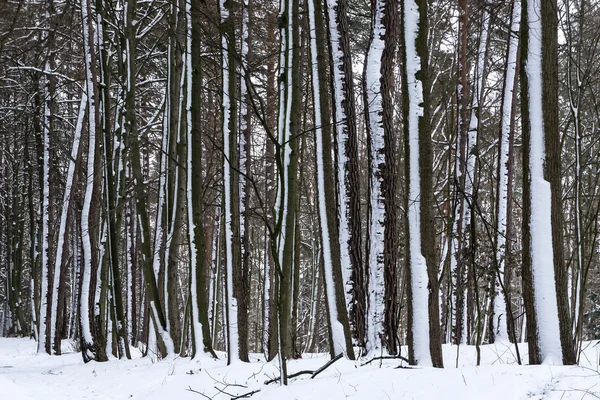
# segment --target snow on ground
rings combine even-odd
[[[61,356],[35,355],[36,345],[33,340],[0,338],[0,400],[41,399],[49,400],[76,399],[225,399],[258,390],[250,399],[407,399],[411,400],[448,399],[472,400],[549,399],[589,399],[600,398],[600,342],[586,343],[580,366],[562,367],[544,365],[540,366],[519,366],[515,364],[514,348],[503,345],[481,346],[481,366],[477,368],[475,347],[468,346],[444,346],[445,369],[423,368],[398,368],[400,360],[378,360],[366,365],[361,361],[339,360],[312,380],[308,374],[291,379],[288,387],[280,387],[275,382],[265,386],[265,380],[279,375],[276,362],[266,363],[257,355],[251,363],[240,363],[227,367],[224,354],[216,361],[203,359],[201,363],[184,358],[153,363],[149,358],[140,358],[137,352],[134,360],[83,364],[80,354],[73,352],[67,341],[62,344],[66,354]],[[307,354],[303,359],[291,361],[288,368],[290,373],[305,370],[316,370],[328,361],[328,356]],[[526,344],[520,347],[522,357],[527,359]]]

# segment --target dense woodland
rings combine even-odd
[[[157,359],[178,355],[199,358],[227,355],[229,361],[247,361],[249,353],[264,353],[269,360],[278,356],[285,384],[286,360],[311,351],[351,358],[398,355],[417,365],[450,366],[455,360],[442,360],[441,344],[529,343],[529,362],[577,363],[583,341],[600,337],[600,1],[588,0],[244,0],[0,0],[0,335],[35,337],[39,353],[60,354],[62,338],[77,342],[85,361],[130,357],[132,346]]]

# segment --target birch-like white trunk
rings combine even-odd
[[[504,79],[504,88],[500,131],[498,185],[497,202],[498,212],[496,224],[496,260],[498,268],[496,279],[504,281],[505,264],[507,251],[506,238],[507,231],[509,170],[510,161],[509,157],[511,120],[513,115],[513,105],[516,71],[517,56],[519,40],[518,34],[520,25],[521,9],[520,0],[515,0],[513,4],[512,18],[508,49],[507,68]],[[506,297],[501,284],[495,284],[493,329],[495,342],[508,342]]]
[[[72,191],[72,187],[75,174],[76,161],[79,153],[80,140],[87,104],[87,85],[84,84],[83,92],[81,97],[75,131],[73,135],[73,141],[67,176],[60,215],[59,229],[57,238],[58,240],[55,259],[55,271],[53,283],[50,326],[51,330],[50,341],[51,346],[53,345],[56,333],[56,325],[58,306],[58,288],[63,260],[63,249],[65,241],[68,240],[66,233],[68,214],[70,206]]]
[[[93,33],[93,28],[89,11],[89,0],[81,0],[81,9],[83,25],[83,41],[84,47],[86,84],[88,104],[88,145],[86,179],[86,186],[82,210],[81,221],[82,249],[83,262],[82,267],[82,283],[80,307],[80,313],[82,336],[86,348],[92,348],[94,343],[91,329],[89,303],[93,253],[90,233],[90,229],[96,229],[89,226],[90,218],[90,211],[94,182],[95,146],[96,139],[95,134],[96,130],[95,111],[94,78],[92,68],[94,50],[90,37]],[[97,293],[94,289],[93,296]]]
[[[199,245],[196,241],[195,232],[195,225],[193,216],[192,179],[192,142],[193,138],[192,125],[192,86],[193,82],[192,65],[192,33],[191,0],[186,0],[187,32],[187,39],[184,66],[186,77],[187,89],[186,102],[186,124],[187,146],[187,185],[186,189],[187,201],[188,233],[190,248],[190,283],[192,319],[191,323],[196,352],[196,356],[203,354],[203,336],[202,325],[199,319],[197,284],[197,273],[196,269]]]
[[[43,160],[42,205],[42,241],[41,264],[41,283],[40,306],[39,336],[37,352],[40,354],[46,351],[47,333],[47,309],[49,293],[48,283],[49,273],[49,208],[50,197],[49,193],[50,189],[49,178],[49,148],[50,124],[51,112],[49,103],[51,94],[47,74],[51,72],[50,63],[47,59],[44,70],[46,75],[44,82],[44,96],[45,100],[44,105],[43,132]]]
[[[232,114],[231,101],[236,99],[231,99],[230,86],[231,73],[229,69],[234,67],[229,64],[229,47],[227,34],[221,33],[222,89],[222,100],[223,120],[222,124],[223,134],[223,177],[224,199],[225,247],[226,277],[227,312],[228,350],[229,363],[239,362],[239,340],[237,312],[238,307],[237,300],[234,295],[233,272],[233,223],[232,177],[230,163],[232,159],[231,138],[232,133],[230,128],[232,119],[237,117]],[[225,5],[225,0],[219,2],[220,7],[221,25],[229,23],[229,10]]]

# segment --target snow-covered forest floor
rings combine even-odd
[[[339,360],[313,379],[308,374],[291,379],[288,387],[279,387],[276,382],[265,386],[265,381],[279,375],[276,362],[265,363],[261,356],[254,356],[252,362],[227,366],[224,353],[219,360],[204,359],[195,361],[183,358],[153,362],[148,358],[140,358],[138,352],[134,360],[83,364],[80,354],[70,351],[71,347],[67,341],[62,344],[66,354],[61,356],[35,355],[36,344],[33,340],[0,338],[0,400],[43,399],[227,399],[257,390],[251,399],[424,399],[498,400],[517,399],[600,399],[600,342],[585,342],[580,366],[561,367],[545,365],[537,366],[517,366],[513,347],[490,345],[481,347],[481,367],[476,367],[476,349],[472,346],[460,346],[458,362],[460,368],[456,368],[457,347],[444,345],[445,369],[421,368],[398,368],[402,363],[397,359],[376,361],[364,366],[365,361]],[[305,370],[316,370],[328,361],[328,355],[305,354],[302,359],[289,362],[289,373]],[[526,359],[526,345],[520,345],[521,356]]]

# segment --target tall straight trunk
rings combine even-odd
[[[136,33],[135,28],[136,0],[127,0],[124,5],[124,19],[126,47],[126,71],[125,122],[126,136],[129,144],[131,168],[134,182],[135,207],[140,229],[142,267],[146,292],[152,320],[156,330],[159,347],[162,357],[174,356],[174,345],[170,335],[162,303],[159,297],[159,293],[153,266],[153,262],[149,219],[148,214],[146,188],[141,162],[141,152],[139,144],[135,107],[136,83]]]
[[[506,254],[509,250],[507,246],[508,216],[510,204],[511,190],[508,179],[512,169],[512,123],[515,113],[517,86],[517,61],[519,42],[518,31],[521,17],[520,0],[514,0],[512,7],[512,17],[508,43],[506,65],[503,84],[503,91],[501,107],[501,112],[498,166],[498,176],[496,200],[496,236],[495,240],[496,258],[496,270],[493,277],[496,282],[494,286],[493,320],[493,334],[495,342],[508,342],[507,310],[507,287],[505,277]]]
[[[29,255],[31,262],[31,267],[29,287],[29,299],[31,303],[30,307],[31,317],[31,323],[32,333],[35,340],[39,341],[39,289],[39,264],[37,254],[38,223],[34,206],[34,195],[33,188],[34,172],[33,163],[31,160],[29,145],[29,137],[32,135],[26,135],[24,145],[24,155],[28,178],[27,181],[28,217],[30,229],[29,235],[30,247]],[[35,127],[40,126],[36,122]],[[37,119],[34,115],[34,121]]]
[[[581,355],[581,346],[583,338],[584,313],[586,308],[586,283],[591,259],[587,262],[585,261],[589,246],[583,219],[584,215],[582,202],[585,198],[583,187],[583,175],[587,165],[582,165],[582,157],[584,153],[582,148],[583,142],[582,131],[585,127],[582,118],[582,100],[585,89],[583,83],[582,64],[583,50],[581,44],[584,40],[583,22],[587,15],[588,7],[584,0],[579,4],[578,17],[578,35],[576,39],[572,37],[575,23],[572,19],[572,14],[570,2],[566,2],[567,46],[572,51],[567,58],[567,82],[569,106],[573,124],[574,134],[574,149],[575,157],[574,186],[575,242],[577,262],[572,264],[572,268],[568,273],[568,287],[571,298],[570,309],[572,316],[572,326],[575,354],[578,360]]]
[[[465,256],[461,250],[464,248],[463,241],[464,223],[463,219],[465,203],[464,192],[466,157],[466,148],[468,124],[468,74],[469,68],[467,54],[468,50],[467,46],[469,34],[469,9],[467,0],[460,0],[458,4],[459,8],[458,81],[456,97],[457,111],[457,126],[456,145],[454,163],[454,217],[452,228],[450,251],[450,270],[452,281],[452,327],[454,331],[454,342],[458,344],[467,343],[467,306],[466,302],[467,272],[468,267],[464,263]]]
[[[478,304],[477,280],[475,263],[476,259],[477,237],[475,215],[478,199],[478,165],[479,161],[478,146],[481,109],[484,102],[484,92],[487,58],[488,32],[490,28],[490,15],[484,7],[481,15],[480,32],[475,66],[473,74],[473,87],[471,99],[471,107],[465,146],[465,167],[463,193],[464,199],[461,218],[462,222],[461,241],[462,246],[458,249],[463,259],[462,267],[467,276],[465,292],[468,304],[466,309],[468,316],[462,320],[467,322],[467,327],[463,329],[463,333],[469,338],[471,343],[478,344],[480,331],[481,314],[479,306],[473,306],[473,300]]]
[[[247,343],[242,344],[238,329],[238,297],[241,287],[241,268],[240,213],[238,176],[239,162],[236,146],[237,120],[237,76],[235,56],[235,30],[229,8],[231,3],[226,4],[224,0],[219,1],[221,24],[221,41],[222,99],[222,107],[223,157],[223,189],[225,236],[226,290],[227,308],[226,313],[228,352],[228,363],[230,364],[243,358],[247,359],[247,355],[242,355],[240,351],[242,348],[247,349]],[[247,340],[247,334],[243,338]]]
[[[352,324],[360,346],[364,348],[365,338],[365,319],[366,295],[364,287],[364,269],[362,258],[362,234],[360,207],[360,187],[355,102],[351,52],[348,29],[348,7],[347,0],[326,0],[331,70],[331,96],[333,100],[333,124],[335,131],[336,154],[337,158],[336,173],[338,204],[339,243],[346,307],[347,311],[352,317]],[[317,8],[323,8],[317,3]]]
[[[408,274],[410,281],[408,288],[408,333],[409,359],[412,365],[443,367],[441,340],[441,330],[439,320],[439,300],[438,267],[435,261],[435,231],[433,217],[432,160],[431,138],[428,119],[429,113],[428,105],[429,89],[427,55],[427,0],[405,0],[402,4],[402,17],[403,61],[402,66],[404,130],[405,134],[407,196],[406,200],[408,235]]]
[[[165,175],[164,204],[166,224],[164,228],[166,232],[166,238],[164,247],[165,279],[166,306],[168,310],[168,319],[170,330],[175,346],[176,352],[183,351],[181,344],[182,332],[180,317],[180,305],[178,293],[178,246],[181,242],[184,211],[185,187],[185,176],[182,172],[178,161],[183,159],[182,146],[177,146],[180,128],[182,85],[182,61],[181,48],[177,42],[178,38],[177,31],[180,25],[180,12],[177,0],[170,0],[169,17],[170,31],[168,47],[168,64],[164,124],[163,137],[163,153],[166,154],[162,168]]]
[[[280,0],[280,14],[284,19],[280,25],[280,66],[278,131],[279,137],[276,146],[276,155],[278,182],[275,209],[275,227],[272,232],[271,245],[275,262],[275,287],[277,310],[278,336],[280,365],[282,377],[281,383],[287,386],[287,376],[286,359],[292,356],[291,329],[297,328],[291,326],[292,282],[294,251],[294,231],[296,215],[298,154],[299,142],[299,121],[300,79],[299,68],[300,52],[299,17],[299,0]]]
[[[326,297],[329,317],[329,328],[332,341],[330,352],[332,358],[341,353],[347,354],[350,359],[354,358],[347,313],[348,297],[344,297],[344,285],[349,275],[342,272],[342,263],[345,256],[349,262],[349,255],[340,256],[342,246],[347,249],[348,244],[337,239],[338,235],[335,216],[335,190],[333,186],[325,183],[333,178],[333,170],[331,142],[331,113],[327,96],[328,92],[326,82],[326,55],[323,43],[325,35],[322,17],[322,7],[320,1],[307,0],[310,24],[310,44],[312,84],[314,115],[318,205],[322,250],[323,254]]]
[[[204,233],[202,224],[204,212],[203,199],[202,162],[202,134],[204,130],[201,125],[200,114],[203,90],[202,67],[200,50],[201,34],[201,11],[198,3],[186,0],[187,31],[186,58],[185,64],[186,78],[186,113],[187,171],[187,180],[188,240],[190,247],[190,267],[189,290],[191,299],[192,353],[192,357],[206,352],[215,357],[212,346],[208,313],[206,289],[206,275]]]
[[[398,331],[399,320],[398,277],[397,266],[398,262],[397,201],[397,152],[399,148],[396,131],[394,125],[394,107],[393,94],[395,86],[394,80],[395,72],[395,56],[397,52],[398,12],[398,4],[392,0],[386,0],[385,11],[382,20],[385,31],[385,42],[381,62],[381,93],[383,110],[382,115],[384,138],[384,145],[385,163],[382,169],[382,183],[381,187],[383,196],[385,215],[384,230],[384,281],[385,285],[384,298],[384,331],[383,342],[389,354],[397,354],[399,342]]]
[[[82,278],[80,290],[80,309],[79,314],[81,329],[81,340],[82,356],[85,363],[91,360],[106,361],[106,355],[104,347],[98,343],[96,335],[98,331],[94,320],[92,323],[90,306],[95,304],[95,288],[97,279],[96,272],[99,258],[97,253],[98,237],[96,228],[98,219],[97,207],[98,203],[98,193],[95,176],[96,172],[97,123],[99,108],[97,101],[97,75],[94,53],[94,34],[91,11],[90,0],[81,0],[81,9],[83,25],[83,39],[85,62],[86,86],[88,105],[87,109],[88,113],[88,141],[86,179],[86,186],[81,217],[82,251],[83,262],[82,269]]]
[[[263,312],[263,350],[268,360],[272,360],[277,354],[278,343],[277,339],[278,331],[275,315],[276,311],[275,300],[276,294],[274,293],[276,276],[275,267],[276,252],[273,251],[270,227],[275,227],[275,215],[271,212],[276,204],[276,178],[275,171],[276,161],[275,140],[267,140],[265,144],[265,203],[263,211],[267,222],[264,231],[265,248],[263,298],[264,307]],[[278,84],[276,79],[277,71],[273,61],[268,61],[267,65],[266,104],[266,123],[270,132],[275,132],[279,125],[279,121],[275,124],[277,117],[277,94]],[[268,41],[275,41],[275,27],[268,26]]]
[[[541,2],[542,76],[544,80],[542,87],[542,105],[546,162],[545,179],[550,182],[551,200],[551,225],[555,283],[557,299],[560,339],[562,351],[562,362],[567,365],[576,363],[575,349],[571,327],[571,319],[569,307],[568,276],[564,259],[562,178],[561,167],[561,140],[559,130],[558,85],[558,12],[556,0],[549,0]]]
[[[301,230],[300,219],[296,217],[294,225],[293,261],[291,303],[291,314],[290,323],[292,328],[290,331],[290,339],[292,350],[292,358],[296,359],[302,356],[298,344],[298,336],[300,327],[298,323],[298,308],[300,300],[300,293],[301,243],[303,239],[303,235]],[[298,216],[302,207],[302,192],[306,190],[305,171],[305,163],[299,163],[298,173],[298,186],[296,202],[296,215]],[[306,152],[306,141],[307,135],[302,135],[298,153],[298,160],[305,160],[304,155]],[[302,105],[302,132],[307,132],[307,118]],[[310,197],[306,205],[310,210],[314,210],[314,199]],[[305,47],[304,42],[307,36],[303,35],[302,40],[302,48]],[[303,104],[309,101],[303,93]],[[302,51],[302,57],[304,57],[304,51]]]
[[[128,201],[125,205],[125,249],[126,253],[125,258],[125,262],[127,281],[126,287],[127,301],[126,307],[127,321],[128,340],[130,344],[136,346],[138,337],[137,333],[136,304],[136,276],[134,266],[136,257],[134,253],[136,248],[135,243],[135,225],[132,216],[131,204]]]
[[[51,203],[52,192],[51,183],[51,177],[52,173],[50,169],[51,157],[51,145],[54,123],[54,91],[55,87],[54,78],[51,73],[55,66],[53,45],[54,37],[54,24],[50,20],[55,17],[54,0],[47,0],[45,16],[47,26],[44,32],[44,38],[47,42],[48,49],[45,62],[42,80],[43,84],[43,108],[42,129],[42,173],[40,183],[41,197],[42,201],[41,208],[42,231],[41,242],[41,280],[39,334],[37,353],[45,352],[51,354],[55,331],[52,316],[53,311],[52,302],[53,287],[51,279],[56,275],[51,252],[53,236],[50,231],[53,207]]]
[[[101,115],[101,127],[104,140],[104,186],[106,198],[107,233],[109,258],[111,270],[111,278],[112,288],[111,293],[114,303],[114,316],[115,320],[118,358],[124,357],[131,358],[122,295],[121,271],[119,257],[119,245],[118,234],[120,230],[117,215],[117,194],[118,186],[114,174],[115,169],[114,151],[113,146],[117,139],[111,134],[110,125],[111,98],[110,87],[110,66],[108,54],[104,44],[109,42],[109,34],[105,31],[106,25],[104,17],[106,16],[102,1],[96,2],[99,45],[99,59],[101,83],[102,89],[99,93],[99,99],[102,106]]]
[[[382,110],[381,87],[381,59],[384,46],[384,40],[382,36],[385,28],[382,21],[384,10],[384,3],[380,0],[375,0],[371,5],[371,27],[369,47],[366,53],[363,82],[364,86],[365,124],[368,140],[367,144],[369,160],[368,216],[369,222],[367,232],[366,254],[367,298],[365,353],[372,353],[376,354],[381,347],[381,336],[383,332],[383,294],[384,286],[383,273],[384,211],[381,192],[381,175],[380,166],[384,164],[383,144],[383,132],[381,118]]]
[[[251,283],[250,276],[251,260],[250,217],[250,193],[252,169],[251,144],[252,135],[251,104],[246,80],[251,78],[248,68],[251,55],[252,31],[252,2],[244,0],[242,10],[240,81],[239,118],[239,141],[238,145],[239,159],[239,193],[240,235],[241,252],[240,271],[235,277],[237,281],[238,317],[238,327],[240,347],[240,356],[243,361],[248,361],[249,323],[249,312]]]
[[[555,204],[556,180],[551,183],[546,178],[551,172],[558,173],[556,179],[560,179],[560,166],[555,164],[558,149],[551,146],[555,144],[550,137],[554,134],[558,137],[558,130],[548,125],[557,115],[557,102],[552,97],[552,91],[548,87],[554,87],[554,93],[558,83],[556,74],[552,74],[552,66],[556,61],[545,47],[551,47],[553,41],[544,33],[546,25],[555,23],[539,0],[524,0],[522,7],[523,17],[521,27],[522,48],[521,57],[522,66],[521,77],[522,82],[521,89],[523,125],[523,163],[525,168],[523,190],[523,294],[527,316],[527,332],[530,364],[538,364],[542,362],[553,364],[561,364],[566,361],[561,344],[557,290],[561,284],[555,265],[562,265],[562,251],[556,251],[562,244],[557,243],[556,223],[560,224],[562,216],[550,215],[560,206]]]
[[[163,117],[163,126],[160,149],[160,152],[158,195],[156,217],[154,228],[154,239],[152,263],[152,269],[158,277],[159,293],[163,301],[165,308],[165,318],[170,331],[173,325],[170,321],[170,317],[169,300],[172,294],[176,296],[176,293],[171,293],[167,290],[169,277],[166,271],[165,253],[166,237],[165,231],[166,227],[166,176],[168,132],[167,115],[169,113],[170,99],[169,89],[167,85],[164,104],[165,110],[165,114]],[[177,353],[178,340],[172,337],[174,346],[175,353]],[[169,76],[166,80],[169,81]]]
[[[214,217],[212,218],[213,224],[211,250],[211,271],[209,283],[209,300],[208,309],[211,327],[212,339],[213,346],[216,347],[216,343],[218,331],[218,314],[220,294],[219,293],[221,278],[221,252],[220,250],[222,241],[221,236],[221,225],[222,219],[218,217],[221,215],[220,207],[215,207]]]

